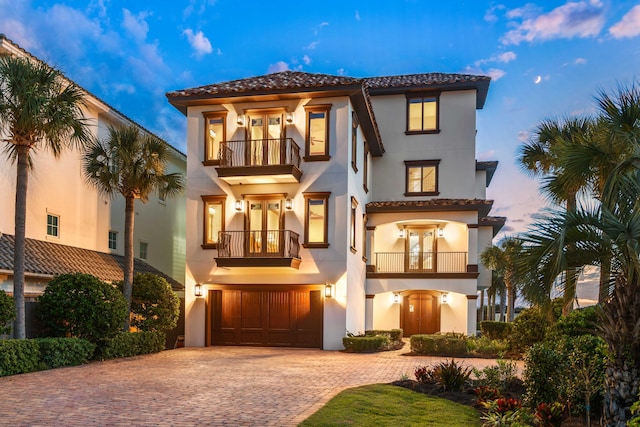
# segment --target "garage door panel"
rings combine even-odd
[[[249,290],[224,290],[211,292],[209,301],[212,305],[209,318],[211,338],[210,342],[216,345],[242,345],[307,347],[322,348],[322,299],[320,290],[299,289],[275,290],[268,287],[256,285]]]

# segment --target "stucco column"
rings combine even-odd
[[[467,265],[478,265],[478,225],[474,225],[468,224],[468,256]]]
[[[372,330],[373,328],[373,319],[374,299],[375,295],[366,294],[365,315],[365,330]]]
[[[475,336],[477,329],[477,312],[476,303],[478,296],[477,294],[473,295],[466,295],[468,305],[467,310],[468,308],[467,317],[467,335],[471,336]]]
[[[366,226],[366,241],[365,256],[367,260],[367,271],[371,270],[369,266],[375,265],[374,252],[375,237],[375,233],[376,227],[374,226]]]

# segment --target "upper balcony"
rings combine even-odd
[[[291,230],[253,230],[251,231],[225,231],[219,232],[216,262],[219,267],[285,267],[298,268],[301,261],[299,255],[299,235]]]
[[[477,266],[468,265],[468,252],[427,252],[411,251],[409,252],[390,252],[374,253],[373,263],[368,266],[367,277],[390,278],[394,277],[403,278],[444,278],[477,277]]]
[[[220,143],[220,164],[216,169],[219,177],[230,185],[249,184],[299,183],[302,173],[300,169],[300,147],[290,138],[281,138],[279,139],[241,140],[231,141],[224,141]]]

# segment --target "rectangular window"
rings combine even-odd
[[[439,194],[438,185],[438,169],[440,160],[419,160],[417,161],[405,161],[406,173],[406,189],[405,196],[431,195],[431,196]]]
[[[407,133],[435,133],[439,131],[439,120],[438,116],[439,104],[439,95],[431,95],[429,96],[407,97]]]
[[[112,250],[116,250],[117,248],[117,232],[113,231],[109,231],[108,236],[108,248]]]
[[[225,231],[224,230],[225,208],[226,196],[222,195],[223,196],[202,196],[204,212],[203,213],[204,222],[203,231],[203,240],[202,249],[213,249],[217,248],[218,238],[219,232]]]
[[[146,242],[140,241],[139,244],[139,258],[143,260],[146,260],[148,256],[148,243]]]
[[[356,113],[352,112],[352,139],[351,143],[352,147],[352,155],[351,162],[353,170],[357,173],[358,169],[357,168],[357,138],[359,123]]]
[[[47,235],[50,236],[55,237],[59,237],[59,216],[50,214],[47,214]]]
[[[368,193],[368,167],[369,147],[367,142],[365,140],[364,144],[363,163],[363,187],[365,192]]]
[[[221,143],[226,140],[226,113],[216,113],[208,112],[203,114],[206,122],[205,130],[204,157],[204,165],[215,165],[219,164]]]
[[[329,152],[329,112],[332,105],[314,105],[305,107],[307,118],[305,161],[325,161],[330,159]]]
[[[363,262],[367,262],[367,225],[368,219],[367,214],[363,214],[362,233],[362,258]]]
[[[351,206],[350,229],[350,248],[352,253],[357,253],[356,242],[357,242],[356,237],[356,220],[358,201],[353,197],[351,197]]]
[[[303,193],[305,201],[305,230],[304,247],[317,248],[325,248],[329,246],[328,241],[328,202],[331,192],[316,192],[314,193]]]

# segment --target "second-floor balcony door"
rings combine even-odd
[[[408,229],[407,234],[405,256],[405,269],[409,272],[436,272],[436,241],[435,236],[436,230],[434,226],[429,228]]]
[[[283,246],[281,230],[282,228],[282,205],[281,200],[250,200],[249,205],[248,226],[250,231],[248,252],[249,256],[275,256],[281,253]]]
[[[249,117],[250,152],[247,164],[252,166],[271,165],[277,165],[281,163],[281,150],[283,146],[282,138],[284,138],[283,123],[283,116],[280,112],[270,114],[251,114]]]

